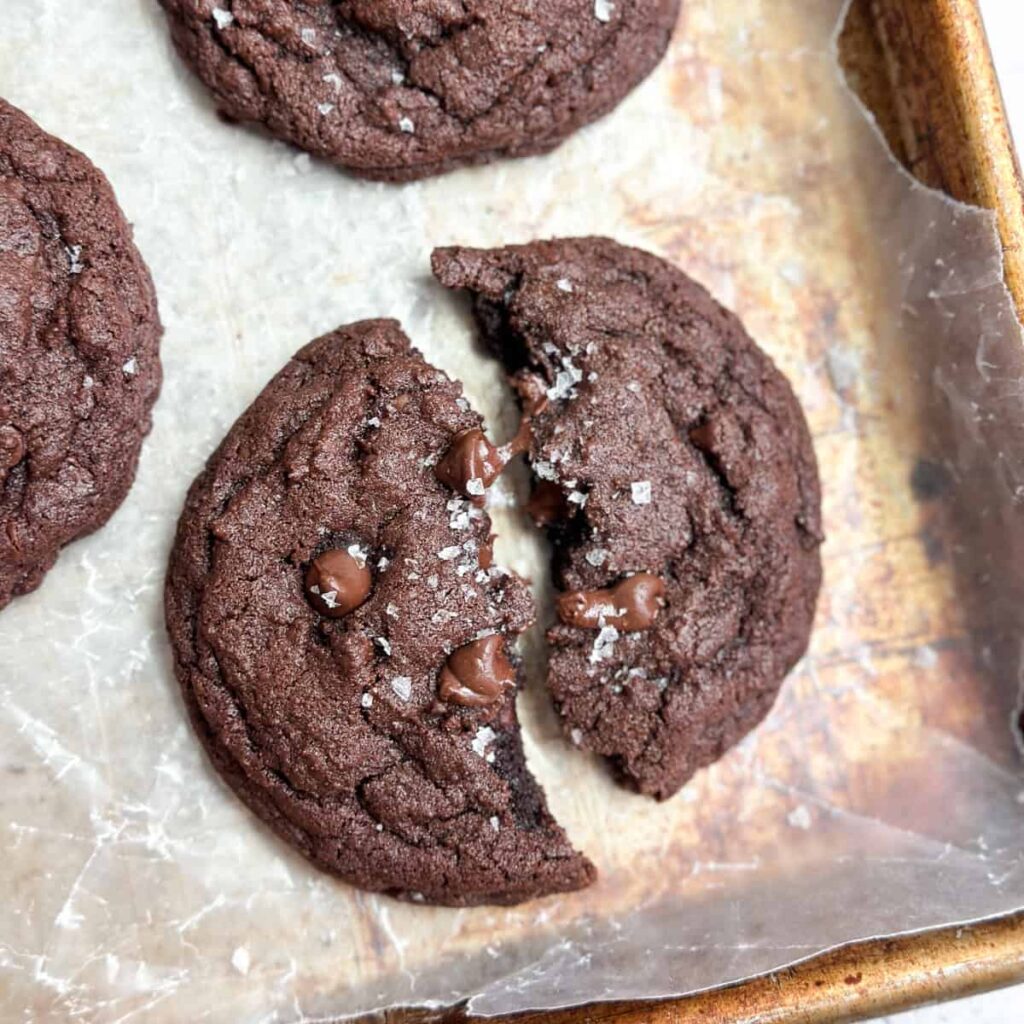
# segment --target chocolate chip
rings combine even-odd
[[[557,606],[559,617],[565,624],[585,629],[599,629],[605,626],[612,626],[628,631],[643,631],[652,627],[663,605],[666,586],[662,579],[649,573],[639,573],[621,581],[614,588],[586,591],[578,591],[564,594],[558,599]]]
[[[372,579],[365,557],[357,556],[344,549],[330,549],[319,556],[310,564],[305,577],[305,589],[310,603],[325,617],[335,619],[345,616],[365,602],[372,589]]]
[[[481,430],[474,428],[457,434],[453,443],[436,467],[435,473],[439,480],[478,505],[483,505],[485,491],[501,473],[505,463],[498,450],[486,437]]]
[[[441,672],[439,682],[439,693],[442,700],[466,707],[476,708],[487,707],[499,701],[506,690],[515,688],[515,671],[505,652],[502,634],[492,634],[459,648],[451,654]]]
[[[527,505],[527,511],[538,527],[545,527],[568,517],[571,511],[567,502],[562,488],[550,481],[541,480],[536,483]]]

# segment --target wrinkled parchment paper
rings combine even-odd
[[[655,76],[608,118],[546,158],[506,163],[400,188],[357,182],[269,140],[218,121],[206,96],[173,57],[156,0],[4,0],[0,9],[0,93],[89,154],[111,177],[155,276],[165,323],[166,385],[134,491],[106,529],[68,550],[40,590],[0,614],[0,1018],[5,1020],[302,1022],[406,1003],[445,1004],[468,998],[478,1014],[689,991],[760,973],[849,940],[959,922],[1024,906],[1024,775],[1010,725],[1020,682],[1024,471],[1024,366],[991,218],[921,189],[896,167],[844,84],[833,51],[842,0],[690,0],[670,54]],[[763,729],[662,807],[613,787],[600,765],[564,744],[538,681],[539,649],[533,638],[533,683],[522,700],[530,761],[562,823],[603,872],[594,890],[512,909],[439,910],[363,895],[317,872],[268,833],[218,782],[190,735],[170,667],[161,614],[161,577],[184,490],[226,429],[295,348],[333,326],[367,316],[397,315],[429,359],[461,379],[501,440],[513,430],[511,404],[498,369],[475,344],[464,305],[429,280],[427,258],[435,243],[494,244],[589,231],[609,234],[669,256],[735,308],[793,381],[811,420],[826,486],[826,582],[814,642]],[[544,546],[511,506],[523,474],[498,496],[499,558],[544,581]]]

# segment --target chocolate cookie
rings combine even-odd
[[[233,119],[261,124],[273,134],[362,176],[389,181],[411,180],[504,156],[523,156],[548,151],[575,130],[609,112],[655,67],[667,48],[680,0],[532,0],[527,5],[487,0],[160,0],[168,15],[176,49],[213,93],[221,112]]]
[[[547,812],[543,794],[526,769],[514,705],[518,670],[511,642],[534,619],[531,598],[522,580],[490,564],[490,519],[441,479],[438,467],[465,434],[481,426],[455,383],[425,363],[393,320],[352,324],[313,342],[291,360],[236,423],[191,489],[181,518],[166,585],[166,608],[177,673],[195,727],[220,774],[253,810],[316,864],[363,888],[414,900],[453,905],[513,902],[588,885],[595,873]]]
[[[159,340],[161,332],[152,282],[106,178],[85,156],[46,133],[22,113],[0,99],[0,607],[37,587],[64,545],[102,526],[120,504],[134,479],[141,443],[150,428],[150,411],[160,389]]]
[[[530,461],[537,480],[533,508],[554,541],[558,623],[550,629],[549,688],[573,742],[607,757],[624,781],[659,799],[672,795],[696,770],[718,758],[768,713],[784,676],[806,649],[820,583],[820,496],[815,458],[805,420],[788,383],[733,316],[684,274],[651,255],[598,238],[546,242],[490,251],[453,248],[434,252],[434,273],[447,287],[471,290],[481,331],[513,375],[513,383],[534,414]]]

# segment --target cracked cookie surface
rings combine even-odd
[[[665,52],[679,9],[679,0],[536,0],[520,5],[495,0],[159,0],[168,14],[175,48],[213,94],[220,110],[233,119],[263,125],[274,135],[363,176],[392,181],[410,180],[505,156],[522,156],[546,152],[579,128],[609,112],[653,69]]]
[[[365,889],[440,904],[508,903],[587,885],[595,874],[550,816],[541,790],[526,769],[511,687],[517,673],[511,643],[533,620],[532,599],[520,578],[489,564],[490,521],[484,511],[440,481],[435,467],[461,432],[481,426],[456,384],[424,362],[394,321],[379,320],[350,325],[308,344],[283,368],[231,430],[191,489],[178,528],[166,586],[166,608],[177,673],[195,728],[221,775],[255,812],[316,864]],[[486,694],[476,675],[496,665],[503,675]],[[478,647],[487,648],[480,660],[465,657]]]
[[[572,741],[608,758],[621,780],[659,799],[672,795],[695,771],[717,759],[768,713],[785,675],[807,648],[820,581],[820,495],[815,457],[804,416],[788,383],[732,315],[682,272],[650,255],[601,238],[583,238],[492,250],[441,249],[432,257],[435,274],[447,287],[470,290],[481,331],[535,412],[529,459],[555,551],[553,570],[562,619],[549,630],[549,687]],[[621,609],[623,582],[644,575],[643,601]]]
[[[159,342],[161,331],[152,282],[107,179],[85,156],[45,132],[21,112],[0,99],[0,610],[14,597],[36,589],[64,545],[100,527],[121,503],[134,479],[141,443],[150,428],[150,411],[160,388]]]

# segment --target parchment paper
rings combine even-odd
[[[546,158],[495,165],[404,188],[361,183],[216,117],[207,98],[173,56],[155,0],[4,0],[0,12],[0,93],[89,154],[111,177],[156,279],[164,319],[166,384],[133,493],[105,530],[67,550],[41,589],[0,614],[0,1017],[5,1020],[297,1022],[406,1003],[445,1004],[464,999],[480,1014],[604,999],[679,993],[760,973],[848,940],[958,922],[1024,906],[1024,776],[1009,721],[1020,691],[1024,381],[1019,330],[1004,289],[993,219],[916,186],[892,161],[842,81],[833,49],[842,0],[689,0],[668,60],[617,112]],[[315,871],[259,825],[213,776],[189,731],[169,664],[160,604],[164,565],[185,489],[225,430],[293,351],[320,332],[365,316],[397,315],[429,359],[460,379],[501,440],[512,431],[511,403],[498,369],[475,344],[464,305],[428,279],[427,256],[435,243],[493,244],[592,231],[644,246],[672,258],[733,307],[793,381],[811,420],[826,486],[826,582],[813,645],[762,730],[661,807],[613,787],[600,765],[564,744],[535,670],[523,703],[529,759],[563,824],[603,872],[594,890],[508,910],[441,911],[365,896]],[[536,579],[545,608],[545,549],[517,512],[499,506],[499,559]]]

